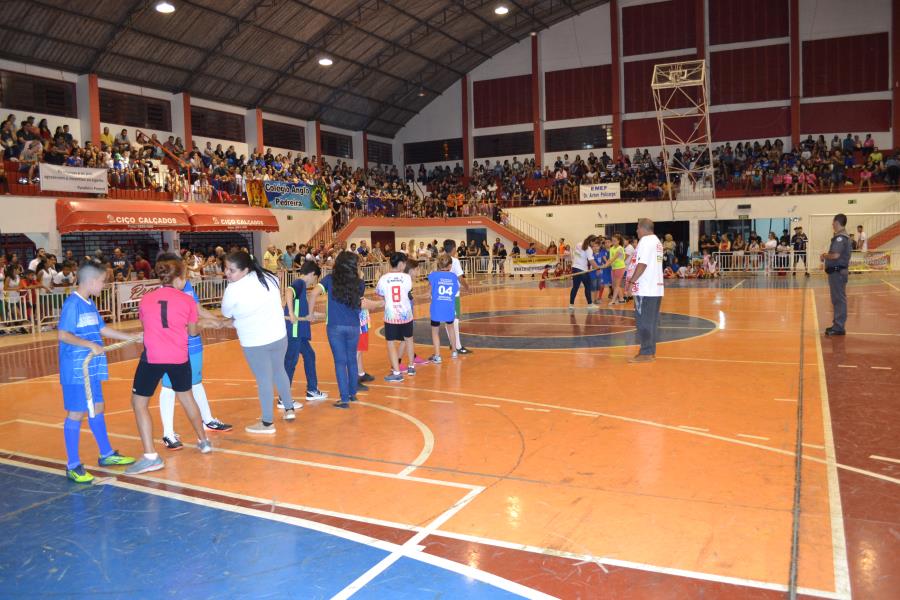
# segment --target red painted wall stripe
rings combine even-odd
[[[362,136],[362,140],[363,168],[367,170],[369,161],[368,156],[368,143],[367,132],[363,131]]]
[[[99,147],[101,134],[100,119],[99,86],[97,74],[91,73],[88,77],[89,106],[86,108],[89,112],[90,122],[90,131],[91,139],[95,147]]]
[[[464,175],[468,178],[471,174],[470,144],[469,115],[469,95],[468,76],[464,75],[461,80],[462,132]]]
[[[900,0],[892,0],[891,13],[892,34],[891,38],[892,66],[893,73],[891,78],[892,90],[892,119],[893,149],[900,148]]]
[[[697,0],[667,0],[669,1],[626,7],[622,9],[622,36],[624,56],[638,55],[696,47],[696,18]]]
[[[531,74],[500,78],[473,82],[473,90],[474,126],[478,128],[528,123],[533,123],[533,106]]]
[[[789,0],[754,0],[750,3],[746,0],[709,0],[709,43],[713,45],[751,41],[789,36]]]
[[[790,65],[791,135],[792,148],[800,143],[800,56],[799,23],[799,0],[790,0],[790,21],[789,25],[790,37]]]
[[[184,124],[183,141],[185,148],[189,149],[193,147],[192,132],[191,107],[191,99],[189,93],[185,92],[182,95],[183,122]]]
[[[547,121],[581,118],[611,114],[614,95],[611,82],[611,64],[547,72],[544,77],[545,87],[546,117]]]
[[[888,131],[891,125],[892,108],[890,100],[863,100],[857,101],[826,102],[802,104],[800,108],[800,124],[802,134],[835,133],[857,133],[862,134],[872,132]]]
[[[612,61],[610,75],[611,107],[612,117],[613,157],[618,157],[621,153],[623,145],[621,93],[621,60],[619,48],[619,17],[618,0],[609,0],[611,31],[610,40]]]
[[[888,65],[890,57],[889,33],[883,32],[854,36],[804,41],[802,47],[803,97],[825,96],[883,91],[889,90],[889,70]]]
[[[711,104],[728,104],[777,100],[784,100],[790,98],[791,88],[790,65],[790,48],[788,44],[774,45],[712,52],[710,57],[711,91]]]

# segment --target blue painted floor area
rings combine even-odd
[[[445,599],[505,599],[520,598],[519,595],[501,590],[489,584],[415,560],[403,557],[353,596],[354,600],[366,600]]]
[[[149,598],[307,599],[330,598],[380,561],[387,552],[339,537],[280,522],[106,485],[86,486],[70,483],[63,476],[0,464],[0,594],[1,598],[88,597],[140,599]],[[409,560],[372,582],[385,590],[371,595],[366,587],[359,597],[446,598],[454,597],[505,598],[507,593],[484,584],[474,585],[463,576]]]

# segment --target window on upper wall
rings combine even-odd
[[[328,131],[321,131],[321,141],[322,153],[325,155],[349,159],[353,159],[353,150],[352,137]]]
[[[369,164],[382,165],[393,165],[392,145],[388,143],[372,140],[368,140],[367,144],[368,160]]]
[[[112,124],[146,128],[163,131],[171,131],[171,105],[169,101],[156,98],[148,97],[100,88],[99,93],[100,115],[101,121]]]
[[[462,160],[463,156],[463,151],[462,138],[455,138],[453,139],[437,140],[409,143],[404,144],[404,164],[412,165],[416,164]]]
[[[245,141],[244,119],[242,115],[195,106],[191,106],[191,125],[192,135],[197,136],[241,142]]]
[[[609,147],[612,143],[612,128],[608,125],[591,125],[587,126],[552,129],[545,130],[545,144],[547,152],[571,150],[586,150]]]
[[[484,158],[502,156],[516,156],[524,154],[530,154],[534,152],[534,139],[533,130],[514,133],[478,136],[474,136],[474,158]]]
[[[0,71],[0,102],[6,108],[73,118],[77,117],[76,95],[74,83],[28,75],[22,73],[7,71]]]
[[[263,121],[263,139],[266,146],[306,152],[305,138],[305,127],[275,121],[263,120]]]

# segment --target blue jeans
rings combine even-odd
[[[360,333],[359,326],[336,325],[327,327],[328,340],[332,350],[340,396],[342,401],[348,401],[357,394],[358,378],[356,355]]]
[[[293,382],[294,375],[299,358],[302,354],[306,381],[307,379],[307,391],[317,391],[318,387],[315,362],[316,356],[309,339],[295,338],[288,336],[288,345],[284,361],[285,370],[291,382]]]

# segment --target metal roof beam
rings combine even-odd
[[[460,6],[464,11],[509,40],[516,43],[520,41],[506,31],[505,31],[495,24],[486,19],[475,11],[467,7],[465,0],[455,0],[456,4]]]
[[[449,5],[443,8],[438,14],[427,19],[423,19],[395,5],[393,1],[389,0],[384,0],[385,5],[409,18],[413,19],[419,22],[426,28],[426,32],[431,33],[437,33],[459,45],[464,46],[466,50],[476,53],[487,59],[492,57],[478,48],[470,46],[468,43],[444,31],[444,27],[450,22],[455,19],[447,19],[448,14],[455,5]],[[440,23],[433,23],[436,16],[440,16]],[[464,11],[461,10],[456,16],[457,19]]]
[[[546,22],[537,17],[535,9],[540,3],[533,4],[529,8],[525,8],[516,0],[509,0],[518,10],[515,16],[518,17],[519,14],[526,14],[533,21],[539,25],[541,29],[545,29],[549,28]],[[552,0],[551,1],[551,8],[552,6]]]
[[[149,7],[149,0],[138,0],[128,9],[120,20],[114,24],[111,33],[107,37],[96,49],[94,53],[88,62],[87,72],[92,72],[104,55],[131,27],[135,18]]]
[[[465,74],[457,70],[451,65],[441,63],[430,57],[412,49],[401,45],[395,41],[384,37],[348,21],[340,17],[334,15],[309,3],[304,0],[290,0],[295,3],[308,9],[334,20],[338,20],[343,22],[349,27],[365,35],[376,39],[396,49],[397,53],[404,52],[427,62],[439,64],[443,68],[453,72],[461,77]]]

